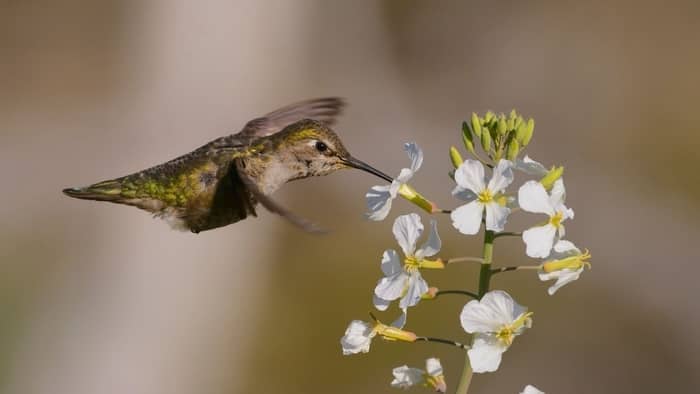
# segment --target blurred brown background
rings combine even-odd
[[[565,163],[569,205],[576,210],[567,238],[592,250],[594,269],[553,297],[528,271],[497,276],[493,286],[509,290],[519,302],[535,311],[534,328],[515,342],[497,373],[475,376],[471,393],[517,393],[529,382],[549,393],[694,393],[700,380],[700,313],[697,304],[699,176],[698,92],[700,88],[700,7],[697,1],[538,2],[298,1],[251,2],[135,1],[24,1],[0,0],[0,346],[0,392],[15,394],[64,393],[327,393],[390,392],[391,368],[406,363],[420,367],[428,355],[441,357],[450,387],[455,388],[462,362],[461,352],[443,345],[374,343],[370,354],[343,358],[338,341],[350,319],[366,319],[383,249],[397,247],[389,229],[395,216],[415,209],[400,200],[388,220],[377,224],[363,220],[364,192],[377,181],[362,173],[350,171],[288,185],[278,195],[285,205],[335,230],[325,237],[303,234],[280,219],[261,210],[260,218],[199,235],[175,232],[137,209],[68,199],[59,190],[133,172],[184,153],[220,135],[237,131],[248,119],[293,101],[324,95],[341,95],[351,103],[337,128],[352,153],[392,174],[407,163],[401,143],[414,139],[424,149],[426,160],[413,185],[446,207],[457,206],[449,194],[447,147],[460,144],[459,125],[472,111],[516,109],[538,120],[530,155],[548,164]],[[420,333],[465,340],[456,316],[466,300],[454,296],[413,309],[408,327]],[[439,217],[445,256],[477,255],[481,237],[462,237],[452,229],[448,217]],[[462,266],[425,275],[431,284],[444,288],[475,286],[475,269]],[[523,243],[515,238],[498,242],[495,261],[525,264]],[[513,219],[511,229],[520,229],[529,221]]]

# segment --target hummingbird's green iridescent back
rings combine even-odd
[[[249,215],[255,216],[256,198],[244,181],[234,163],[259,153],[270,137],[288,125],[309,118],[329,124],[333,123],[344,103],[335,97],[302,102],[285,107],[248,122],[241,132],[217,139],[187,154],[170,161],[130,175],[94,184],[87,187],[65,189],[63,193],[76,198],[111,202],[134,206],[146,210],[167,221],[175,228],[188,229],[195,233],[227,225],[244,219]]]

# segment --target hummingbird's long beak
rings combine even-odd
[[[372,174],[381,178],[391,183],[393,180],[393,178],[378,170],[366,163],[351,156],[342,160],[347,165],[354,168],[359,169]]]

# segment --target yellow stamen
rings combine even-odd
[[[489,189],[487,188],[480,192],[477,197],[478,201],[485,204],[490,202],[494,200],[494,197]]]
[[[555,228],[559,228],[563,219],[563,212],[557,212],[555,215],[550,217],[549,223],[553,225]]]
[[[511,324],[507,324],[501,327],[495,334],[496,336],[504,345],[509,346],[513,343],[514,338],[518,331],[524,327],[529,327],[531,323],[531,317],[529,317],[533,315],[533,312],[522,313],[515,321],[514,320]]]

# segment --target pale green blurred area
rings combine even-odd
[[[404,364],[421,366],[427,356],[441,357],[451,389],[456,386],[463,357],[459,350],[437,344],[398,344],[375,341],[369,354],[343,358],[338,341],[350,319],[367,319],[383,249],[397,247],[390,230],[394,216],[416,209],[399,200],[388,220],[376,224],[363,219],[365,191],[378,180],[350,171],[288,185],[276,197],[286,205],[334,231],[326,236],[307,235],[261,209],[259,218],[198,235],[176,232],[134,208],[67,199],[59,190],[133,172],[184,153],[218,136],[236,131],[249,119],[295,100],[328,95],[343,95],[350,105],[336,128],[354,155],[392,174],[407,164],[401,143],[414,140],[424,149],[425,163],[413,185],[444,207],[453,207],[447,148],[460,143],[459,124],[473,112],[517,110],[536,119],[535,137],[527,152],[547,164],[565,164],[569,205],[577,211],[567,237],[593,253],[593,270],[552,298],[531,272],[516,272],[497,277],[492,282],[535,312],[533,329],[517,339],[497,373],[475,376],[471,393],[516,393],[530,383],[549,393],[693,393],[700,382],[700,313],[697,300],[699,214],[696,203],[700,197],[698,111],[700,84],[700,7],[696,1],[551,2],[285,1],[270,2],[106,1],[3,1],[0,5],[0,222],[0,392],[15,394],[54,393],[390,393],[391,368]],[[408,328],[421,334],[467,340],[456,319],[466,299],[448,295],[435,302],[425,302],[410,311]],[[457,235],[446,216],[438,217],[446,257],[478,254],[481,238]],[[475,289],[475,267],[459,266],[425,274],[432,286]],[[527,264],[520,239],[498,240],[495,260],[503,264]],[[538,218],[522,215],[512,218],[509,230],[521,230]],[[393,309],[379,317],[390,322],[397,312]]]

